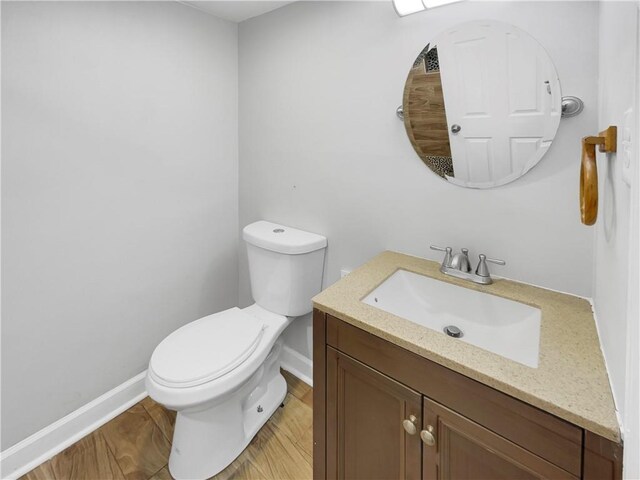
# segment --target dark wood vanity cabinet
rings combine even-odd
[[[538,479],[573,479],[577,477],[513,443],[457,413],[425,397],[424,404],[424,416],[423,429],[433,432],[434,442],[430,445],[425,444],[423,448],[423,478],[428,480],[445,479],[531,480]]]
[[[469,378],[459,374],[316,309],[314,315],[314,479],[345,479],[354,480],[399,479],[503,480],[558,479],[613,480],[621,478],[621,446]]]
[[[368,480],[379,478],[420,480],[421,474],[421,442],[418,434],[421,420],[422,396],[418,393],[374,370],[329,347],[327,351],[327,408],[327,445],[336,445],[335,449],[328,450],[327,461],[327,472],[335,472],[335,478]],[[414,434],[409,436],[402,427],[403,420],[413,418]]]

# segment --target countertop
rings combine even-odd
[[[586,299],[504,279],[496,279],[492,285],[480,285],[441,274],[439,263],[394,252],[388,251],[379,255],[314,297],[314,306],[346,322],[448,368],[512,396],[615,442],[620,442],[620,433],[612,394],[590,303]],[[398,269],[403,269],[467,288],[492,294],[539,308],[542,312],[538,368],[532,368],[458,340],[363,303],[362,299]]]

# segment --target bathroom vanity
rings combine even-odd
[[[440,274],[438,263],[386,251],[314,298],[314,479],[368,479],[372,478],[441,479],[489,478],[494,479],[619,479],[622,471],[622,448],[613,400],[589,303],[584,299],[506,280],[498,280],[492,285],[478,286]],[[377,308],[361,301],[399,269],[540,308],[541,315],[538,365],[535,369]]]

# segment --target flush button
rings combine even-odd
[[[284,231],[285,230],[281,228],[277,228],[273,230],[273,233],[283,233]]]

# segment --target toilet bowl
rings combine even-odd
[[[185,325],[172,333],[157,346],[150,359],[146,382],[147,392],[152,399],[177,413],[169,465],[170,473],[177,479],[208,478],[220,472],[238,456],[283,401],[287,390],[286,383],[280,372],[281,334],[289,324],[312,310],[310,298],[320,291],[326,243],[326,237],[263,221],[246,226],[242,235],[247,243],[252,294],[256,303],[244,309],[236,307],[201,318]]]

